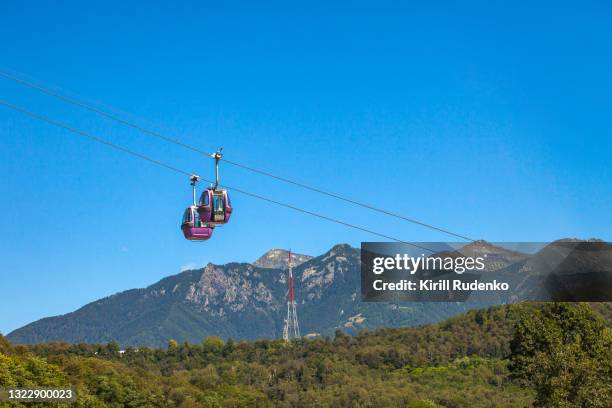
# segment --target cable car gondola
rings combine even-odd
[[[204,241],[209,239],[212,235],[214,226],[210,225],[202,220],[199,214],[197,205],[196,204],[196,183],[200,177],[196,175],[192,175],[190,179],[193,192],[193,205],[189,206],[185,211],[182,219],[181,228],[186,239],[193,241]]]
[[[222,225],[228,222],[232,213],[232,208],[230,199],[226,189],[219,189],[219,162],[222,157],[221,150],[223,149],[220,149],[211,156],[215,159],[216,174],[215,185],[210,187],[202,192],[202,193],[198,207],[198,212],[201,220],[206,223],[213,226]]]

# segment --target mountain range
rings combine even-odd
[[[276,338],[281,337],[286,309],[287,271],[287,251],[274,248],[252,263],[230,263],[223,265],[208,264],[204,268],[185,271],[163,279],[149,287],[124,291],[88,304],[71,313],[41,319],[9,333],[7,337],[13,343],[37,343],[53,341],[63,341],[73,343],[98,343],[116,341],[122,346],[165,346],[169,340],[199,342],[206,336],[215,335],[225,338],[246,339]],[[293,254],[293,269],[298,313],[302,335],[310,337],[331,335],[339,329],[351,334],[361,330],[388,327],[413,326],[436,322],[472,309],[509,301],[501,298],[462,302],[392,302],[382,303],[361,301],[360,284],[360,250],[341,243],[318,257]],[[462,253],[487,254],[490,261],[495,263],[495,274],[511,275],[518,279],[527,279],[518,271],[532,258],[528,255],[511,251],[477,240],[463,248]]]

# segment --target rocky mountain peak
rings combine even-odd
[[[470,251],[478,253],[496,253],[506,251],[505,249],[494,245],[484,240],[476,240],[464,246],[463,249],[465,251]]]
[[[275,248],[268,251],[256,260],[253,265],[261,268],[282,269],[287,269],[288,254],[289,250]],[[296,267],[312,258],[312,256],[294,253],[292,253],[292,258],[293,266]]]
[[[343,253],[347,251],[353,250],[353,249],[349,244],[343,243],[345,244],[337,244],[332,247],[331,251],[337,253]]]

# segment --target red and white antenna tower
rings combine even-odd
[[[291,250],[289,250],[288,257],[288,284],[287,307],[287,316],[284,322],[283,339],[288,342],[292,339],[300,338],[300,334],[294,294],[293,282],[292,265],[292,257]]]

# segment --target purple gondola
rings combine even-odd
[[[209,239],[212,235],[214,228],[201,221],[196,206],[190,206],[185,211],[182,222],[181,228],[186,239],[193,241],[204,241]]]
[[[210,188],[202,192],[199,203],[198,210],[201,219],[212,225],[218,225],[227,223],[231,217],[232,211],[231,202],[228,194],[226,190],[222,190]]]
[[[196,184],[199,179],[198,175],[193,175],[190,177],[193,195],[193,205],[190,206],[185,210],[181,224],[181,229],[186,239],[192,241],[204,241],[209,239],[212,235],[214,226],[207,223],[200,217],[196,203]]]
[[[214,187],[212,186],[207,189],[202,193],[198,207],[198,212],[201,220],[206,223],[213,226],[220,225],[227,223],[229,220],[233,210],[229,196],[226,190],[218,188],[219,186],[219,162],[222,157],[221,149],[211,156],[215,159],[216,171],[216,178]]]

